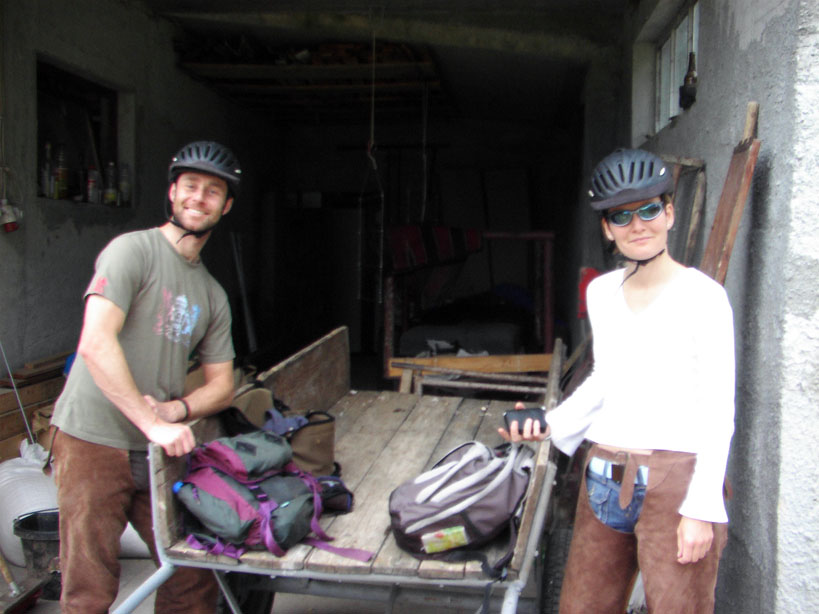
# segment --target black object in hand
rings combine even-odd
[[[504,419],[507,431],[510,431],[512,422],[517,421],[519,432],[522,432],[525,421],[530,418],[540,423],[540,432],[544,433],[547,425],[545,419],[545,409],[540,407],[506,411],[504,414]]]

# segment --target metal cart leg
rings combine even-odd
[[[238,603],[225,578],[224,572],[214,570],[213,572],[215,576],[220,589],[232,614],[242,614],[240,606]]]
[[[142,602],[162,585],[175,571],[176,567],[169,563],[163,562],[161,566],[130,595],[120,605],[112,614],[129,614],[135,610]]]

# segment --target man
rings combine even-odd
[[[591,178],[591,207],[601,214],[601,229],[627,262],[625,269],[616,269],[593,280],[587,289],[587,301],[594,337],[594,370],[575,392],[547,416],[545,433],[532,419],[512,423],[510,432],[501,429],[501,435],[513,441],[538,440],[550,435],[556,447],[571,455],[585,438],[591,442],[576,511],[573,538],[563,582],[560,605],[561,614],[624,612],[637,568],[642,572],[649,612],[667,614],[711,614],[719,559],[727,538],[727,517],[723,495],[725,470],[734,424],[735,359],[732,311],[724,289],[711,278],[672,259],[668,252],[668,233],[674,223],[671,176],[662,160],[647,151],[619,149],[600,161]]]
[[[84,320],[75,360],[52,420],[57,429],[53,449],[60,519],[62,589],[61,608],[65,614],[107,613],[119,587],[119,540],[129,520],[155,555],[146,453],[148,441],[158,444],[172,457],[190,453],[196,442],[187,421],[227,408],[234,393],[231,317],[226,293],[205,268],[199,256],[214,227],[233,205],[241,174],[238,162],[228,149],[214,142],[194,142],[182,148],[170,163],[168,196],[171,207],[169,220],[160,227],[123,234],[110,242],[96,260],[95,274],[85,294]],[[156,593],[155,611],[164,613],[214,613],[219,590],[210,571],[182,567]],[[188,360],[195,353],[202,364],[204,384],[184,395]]]

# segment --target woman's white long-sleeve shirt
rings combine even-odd
[[[596,278],[587,288],[587,306],[593,333],[594,370],[572,395],[547,415],[554,444],[566,454],[573,454],[584,438],[597,443],[615,447],[690,452],[697,455],[696,468],[686,497],[679,510],[682,516],[713,522],[728,522],[723,497],[723,481],[734,424],[735,362],[732,311],[723,287],[697,269],[689,268],[679,273],[644,310],[636,313],[629,308],[623,294],[624,270],[616,270]]]

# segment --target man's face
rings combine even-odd
[[[208,174],[195,172],[183,172],[169,188],[169,197],[172,204],[172,211],[175,219],[187,229],[194,231],[212,228],[232,206],[233,198],[228,198],[228,190],[226,180]]]

